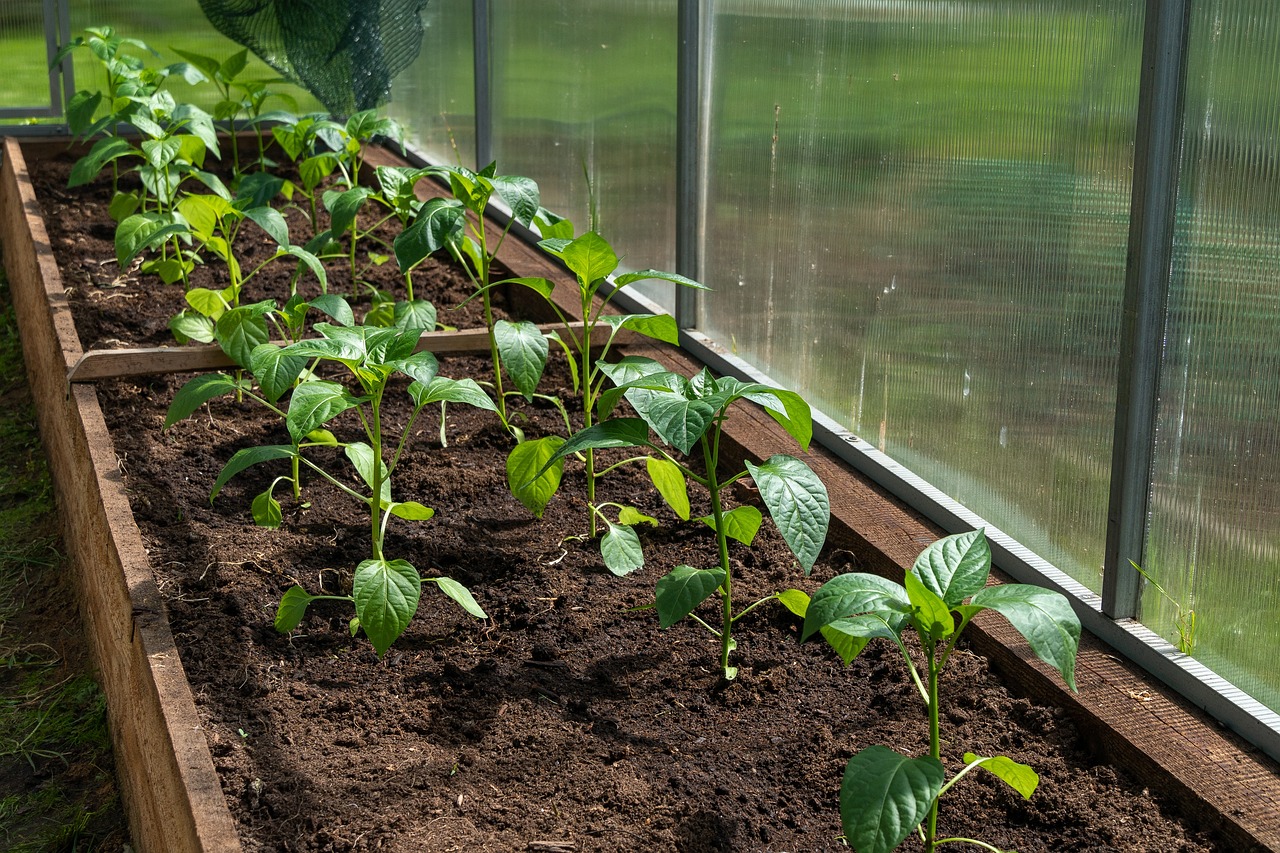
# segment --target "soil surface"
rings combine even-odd
[[[798,643],[798,622],[777,603],[763,605],[738,623],[737,681],[721,681],[714,638],[690,619],[662,632],[650,604],[656,580],[676,565],[713,566],[715,538],[702,523],[676,520],[636,464],[609,475],[599,497],[635,505],[661,522],[641,530],[648,565],[624,579],[607,572],[593,543],[565,538],[586,532],[585,488],[580,466],[568,465],[561,492],[538,521],[507,492],[503,461],[512,442],[493,416],[458,404],[447,409],[447,447],[440,446],[438,410],[428,409],[414,426],[411,447],[394,474],[393,495],[436,508],[431,522],[392,521],[385,550],[428,576],[447,575],[469,586],[490,619],[473,620],[429,584],[407,633],[379,660],[363,635],[349,635],[350,604],[319,601],[292,635],[279,635],[271,625],[280,594],[297,582],[313,593],[349,594],[353,567],[369,555],[368,519],[355,502],[317,476],[305,477],[302,503],[286,497],[280,530],[254,528],[249,501],[288,469],[260,465],[236,477],[211,505],[208,495],[219,469],[241,447],[288,442],[282,422],[250,404],[221,398],[165,433],[164,413],[185,376],[102,384],[100,391],[119,457],[227,798],[247,851],[841,851],[838,792],[846,760],[863,747],[882,743],[913,756],[927,751],[927,718],[895,648],[876,642],[848,669],[821,642]],[[974,773],[945,796],[939,829],[1018,851],[1202,851],[1231,849],[1181,819],[1081,738],[1064,712],[1008,693],[981,658],[961,649],[944,673],[943,760],[952,773],[965,753],[1005,754],[1038,770],[1041,786],[1029,802],[987,774]],[[76,296],[85,343],[145,339],[156,330],[132,328],[132,309],[101,321],[84,318],[130,292],[133,306],[181,289],[131,281],[118,288],[97,266],[111,251],[81,249],[90,238],[59,231],[52,239]],[[807,579],[769,521],[753,548],[730,544],[738,607],[792,586],[811,592],[836,573],[858,569],[851,554],[832,542]],[[520,403],[522,426],[530,437],[564,431],[554,407]],[[441,375],[483,379],[486,362],[466,356],[441,359]],[[563,358],[554,358],[541,390],[571,399]],[[314,460],[354,486],[354,472],[335,450],[318,450]],[[91,218],[81,195],[59,191],[64,220]],[[442,266],[437,305],[453,304],[461,274]],[[397,429],[408,416],[407,395],[392,391],[386,416]],[[349,412],[332,427],[341,440],[356,440],[360,428]],[[730,502],[754,501],[743,486]],[[695,515],[708,509],[695,494]]]

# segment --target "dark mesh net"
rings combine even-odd
[[[250,49],[285,78],[306,88],[335,115],[346,115],[387,102],[392,79],[418,56],[423,34],[420,12],[428,0],[199,0],[208,20],[223,34]]]

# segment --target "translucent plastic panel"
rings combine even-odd
[[[148,0],[144,2],[124,2],[118,0],[69,0],[72,37],[79,35],[85,27],[110,25],[119,36],[141,40],[160,55],[153,57],[139,51],[131,51],[136,55],[143,56],[149,64],[161,66],[180,61],[180,57],[172,51],[173,47],[223,60],[244,48],[217,32],[204,16],[197,0]],[[281,84],[272,87],[291,99],[271,98],[264,106],[265,110],[286,110],[304,113],[323,109],[310,94],[293,85]],[[75,89],[95,91],[105,86],[102,69],[85,49],[74,53]],[[209,109],[221,98],[212,85],[189,86],[180,80],[173,80],[165,85],[177,98]],[[242,75],[245,80],[271,80],[279,78],[277,73],[250,53],[250,63]]]
[[[1142,19],[1142,2],[814,2],[810,0],[726,0],[714,3],[704,275],[716,291],[703,299],[699,323],[704,330],[870,442],[1095,590],[1100,588],[1113,424],[1119,307],[1122,297]]]
[[[8,63],[8,71],[0,81],[0,110],[20,108],[48,109],[50,102],[47,53],[43,22],[43,0],[5,0],[0,5],[0,48]]]
[[[438,162],[475,167],[474,64],[473,53],[472,0],[431,0],[421,14],[425,30],[421,52],[413,66],[400,74],[394,82],[389,114],[405,127],[407,141]]]
[[[677,29],[676,0],[492,0],[494,155],[502,172],[527,175],[540,182],[544,205],[571,218],[581,232],[589,227],[593,193],[599,231],[612,242],[631,268],[672,268],[674,264],[675,132]],[[646,294],[670,307],[673,299],[669,286],[650,285]]]
[[[1143,620],[1176,641],[1177,604],[1196,611],[1195,655],[1261,700],[1280,711],[1280,537],[1280,247],[1280,193],[1276,129],[1280,124],[1280,17],[1272,0],[1194,3],[1174,277],[1160,399],[1157,455],[1146,568],[1168,592],[1172,602],[1148,586],[1143,599]]]

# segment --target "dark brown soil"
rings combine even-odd
[[[282,471],[264,465],[243,473],[210,505],[208,493],[221,466],[239,448],[288,441],[282,424],[249,405],[220,399],[167,433],[160,431],[166,408],[183,378],[159,378],[142,384],[104,383],[100,392],[131,494],[223,785],[247,850],[328,851],[819,851],[843,849],[836,798],[845,761],[860,748],[879,743],[916,756],[928,749],[925,716],[894,648],[876,643],[848,669],[820,643],[798,643],[796,622],[777,604],[761,606],[738,627],[740,678],[726,686],[719,677],[714,639],[692,620],[660,632],[648,604],[657,578],[676,565],[713,566],[715,541],[703,524],[677,521],[633,465],[606,480],[602,498],[632,503],[662,522],[641,532],[649,566],[625,579],[609,575],[593,545],[564,537],[583,533],[587,522],[581,471],[570,464],[562,492],[538,521],[506,493],[503,460],[511,442],[492,416],[460,405],[448,408],[448,448],[441,447],[434,409],[416,423],[412,449],[395,473],[395,496],[427,503],[439,512],[429,523],[393,522],[386,555],[409,560],[425,576],[447,574],[469,586],[491,619],[474,621],[428,585],[417,618],[383,660],[346,628],[353,611],[342,602],[320,602],[291,636],[277,635],[271,623],[279,596],[295,582],[314,592],[347,593],[354,565],[369,555],[368,521],[354,502],[316,476],[306,481],[303,505],[285,499],[285,523],[277,532],[252,527],[248,502]],[[1042,786],[1028,803],[992,777],[974,773],[945,798],[940,830],[1023,851],[1198,851],[1231,849],[1166,812],[1161,798],[1143,789],[1081,739],[1065,713],[1009,694],[982,659],[961,650],[944,674],[944,761],[954,773],[964,751],[1006,754],[1039,770]],[[736,594],[743,604],[792,585],[811,591],[835,573],[858,568],[834,542],[807,580],[768,522],[755,548],[732,547]],[[96,277],[92,252],[61,260],[79,294],[78,319],[116,294]],[[550,406],[522,405],[528,435],[563,431]],[[462,357],[441,360],[443,375],[484,377],[484,361]],[[126,310],[93,334],[131,339]],[[315,457],[349,481],[353,471],[335,453]],[[543,390],[564,389],[563,359],[559,359]],[[352,440],[359,426],[344,415],[335,430]],[[54,236],[56,250],[80,245],[79,237]],[[55,204],[83,205],[65,192]],[[64,218],[88,218],[86,205]]]

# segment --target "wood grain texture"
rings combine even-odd
[[[24,349],[28,376],[57,494],[66,547],[78,578],[82,616],[107,701],[118,778],[134,844],[139,851],[229,853],[242,849],[219,784],[159,594],[120,477],[117,459],[92,387],[78,387],[69,393],[65,371],[82,353],[19,147],[10,139],[4,143],[0,188],[0,241]]]

